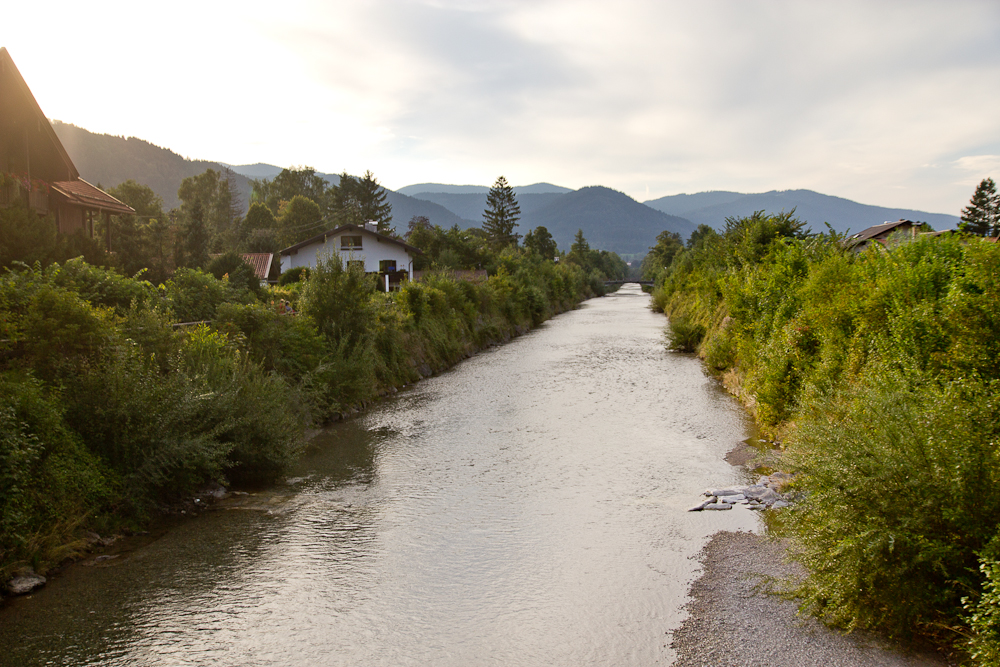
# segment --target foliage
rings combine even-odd
[[[31,265],[37,262],[43,265],[48,265],[54,262],[62,262],[74,257],[83,256],[88,262],[101,263],[106,262],[106,256],[100,245],[80,232],[69,235],[58,234],[53,216],[40,216],[20,203],[12,206],[0,209],[0,269],[11,267],[17,262]]]
[[[970,202],[962,211],[960,229],[969,233],[981,236],[995,236],[1000,235],[1000,196],[997,192],[995,182],[990,178],[985,178],[978,185]]]
[[[509,185],[504,176],[500,176],[491,188],[487,196],[487,207],[484,212],[482,228],[493,247],[499,249],[512,245],[517,246],[519,236],[514,230],[520,217],[520,209],[513,188]]]
[[[217,279],[227,281],[229,285],[238,290],[244,290],[259,296],[263,294],[259,279],[254,269],[240,254],[233,251],[229,251],[214,258],[208,266],[207,271]]]
[[[670,349],[682,352],[695,352],[703,339],[705,334],[705,326],[693,323],[685,318],[678,317],[669,319],[667,333]]]
[[[178,322],[200,322],[212,320],[217,308],[224,302],[251,303],[255,300],[252,293],[228,282],[216,279],[213,275],[194,269],[178,269],[164,287],[163,302]]]
[[[986,651],[991,640],[989,562],[983,554],[1000,529],[1000,467],[996,458],[1000,413],[996,398],[1000,373],[995,362],[1000,348],[1000,247],[959,237],[922,237],[857,254],[846,250],[840,235],[808,234],[790,214],[757,215],[729,220],[722,234],[706,233],[676,256],[654,291],[654,300],[672,319],[704,327],[705,335],[698,349],[713,371],[727,373],[727,383],[742,396],[765,432],[784,434],[786,466],[795,472],[799,498],[795,510],[784,514],[779,530],[797,537],[809,576],[797,590],[804,609],[844,628],[875,628],[901,635],[970,622],[975,650]]]
[[[657,242],[649,251],[642,263],[642,277],[647,280],[652,280],[670,265],[674,256],[684,249],[683,242],[679,234],[666,230],[657,235]]]
[[[279,278],[278,285],[285,286],[293,283],[297,283],[308,277],[309,273],[309,268],[305,266],[300,266],[291,268],[282,273]]]
[[[311,200],[301,195],[295,195],[292,199],[281,204],[278,217],[280,246],[287,247],[312,237],[323,230],[325,223],[318,205]]]
[[[262,205],[269,209],[274,216],[278,215],[282,202],[287,202],[298,196],[304,197],[324,208],[327,197],[327,182],[311,167],[302,166],[284,169],[273,179],[263,179],[251,180],[252,193],[252,201],[251,208],[255,204]],[[255,229],[263,226],[254,222]]]
[[[554,258],[558,252],[557,244],[545,226],[539,226],[526,234],[524,246],[530,251],[534,252],[544,259]]]

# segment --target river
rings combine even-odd
[[[705,487],[745,481],[722,457],[748,434],[749,423],[737,403],[706,376],[698,359],[664,350],[663,317],[648,310],[649,297],[630,284],[613,295],[589,301],[504,346],[485,351],[449,371],[405,389],[357,417],[326,427],[286,482],[263,492],[233,496],[211,511],[142,540],[132,540],[117,558],[71,567],[32,596],[9,601],[0,612],[0,665],[229,665],[238,666],[387,665],[670,665],[670,634],[682,621],[687,590],[700,568],[694,557],[715,530],[757,530],[757,516],[742,506],[728,512],[687,513]]]

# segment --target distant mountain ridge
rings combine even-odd
[[[750,194],[721,191],[674,195],[646,201],[646,205],[669,214],[681,216],[696,224],[706,224],[718,230],[724,227],[726,217],[750,215],[761,210],[771,213],[795,210],[796,217],[807,222],[814,232],[824,232],[824,223],[828,221],[833,229],[842,233],[849,231],[858,232],[866,228],[889,221],[904,219],[928,223],[937,230],[956,228],[960,220],[959,216],[861,204],[844,198],[826,195],[809,190],[801,189]]]
[[[936,230],[954,228],[960,222],[958,216],[872,206],[807,190],[774,191],[755,194],[720,191],[668,196],[641,203],[620,192],[599,185],[575,191],[548,183],[515,187],[522,214],[517,231],[523,235],[541,224],[549,230],[562,250],[568,250],[579,228],[593,247],[625,254],[643,254],[655,241],[657,235],[666,229],[687,238],[699,223],[721,229],[726,217],[749,215],[761,209],[770,213],[793,210],[815,231],[822,231],[824,221],[840,232],[857,231],[887,221],[903,218],[930,223]],[[200,160],[191,160],[140,139],[93,133],[69,124],[53,120],[53,127],[85,180],[111,188],[130,178],[154,189],[168,209],[181,205],[176,193],[183,178],[203,173],[207,169],[231,169],[246,211],[251,195],[250,179],[274,178],[282,168],[263,163],[236,165]],[[385,192],[392,209],[394,226],[403,234],[411,218],[422,215],[438,226],[467,228],[481,225],[489,186],[424,183]],[[332,184],[340,182],[337,174],[318,174]]]
[[[489,192],[491,186],[479,185],[455,185],[435,183],[425,183],[405,186],[396,191],[411,196],[422,194],[485,194]],[[572,191],[572,189],[547,183],[536,183],[525,186],[513,186],[515,194],[519,196],[523,194],[564,194]]]

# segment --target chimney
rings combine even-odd
[[[373,221],[369,221],[364,224],[364,228],[368,231],[377,233],[378,229],[378,223]]]

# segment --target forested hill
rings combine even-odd
[[[524,233],[540,225],[546,226],[562,250],[568,250],[578,229],[582,230],[591,247],[623,254],[644,253],[655,243],[657,235],[666,230],[678,233],[686,240],[697,227],[688,220],[658,211],[638,202],[621,192],[601,186],[591,186],[557,196],[546,204],[529,212],[523,211],[519,230]]]
[[[85,180],[110,188],[130,179],[150,187],[163,199],[165,208],[170,209],[181,205],[177,193],[183,179],[201,174],[208,169],[221,170],[228,167],[240,193],[244,212],[250,204],[250,178],[269,178],[281,172],[281,168],[265,164],[234,166],[208,161],[187,159],[169,150],[134,137],[125,137],[94,133],[67,123],[52,121],[53,128]],[[415,216],[426,216],[432,223],[446,227],[468,225],[459,216],[436,204],[387,190],[387,200],[392,207],[393,223],[400,233],[405,233],[408,221]],[[318,174],[334,185],[339,181],[339,176],[332,174]]]
[[[720,191],[675,195],[647,201],[645,205],[672,215],[682,216],[696,224],[706,224],[718,230],[724,226],[726,217],[747,216],[761,210],[773,213],[795,209],[796,216],[817,232],[825,231],[824,222],[828,222],[837,232],[858,231],[883,222],[904,219],[929,223],[936,230],[957,228],[959,218],[953,215],[930,213],[907,209],[898,209],[866,205],[842,198],[823,194],[808,190],[787,190],[754,194]]]
[[[52,126],[84,180],[107,187],[112,187],[130,179],[153,189],[163,200],[166,210],[181,205],[176,193],[183,178],[201,174],[210,168],[219,171],[224,168],[219,163],[201,160],[189,160],[169,150],[134,137],[125,137],[94,133],[67,123],[53,121]],[[244,207],[248,206],[250,190],[249,178],[237,173],[233,178],[241,194]]]
[[[592,247],[624,254],[644,254],[656,241],[656,236],[665,230],[676,232],[686,239],[697,227],[686,219],[661,212],[640,203],[623,193],[601,186],[592,186],[561,194],[557,192],[534,192],[518,193],[517,200],[522,212],[517,232],[523,235],[540,225],[546,227],[562,250],[568,251],[577,231],[581,230]],[[486,207],[486,192],[465,192],[460,193],[442,192],[419,192],[413,196],[441,205],[464,219],[463,227],[477,226],[481,224],[483,211]]]

